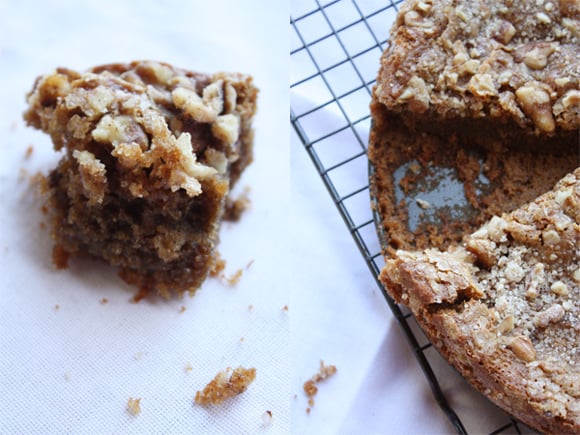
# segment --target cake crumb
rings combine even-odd
[[[308,404],[309,406],[305,412],[310,413],[310,409],[315,406],[314,397],[317,394],[318,390],[317,384],[322,381],[335,374],[337,370],[336,366],[332,365],[325,365],[321,359],[319,370],[317,373],[312,376],[312,378],[304,383],[303,388],[305,393],[308,398]]]
[[[288,309],[288,305],[283,305],[285,306],[281,309],[285,312],[288,312],[289,308]]]
[[[129,412],[130,413],[135,416],[139,414],[141,411],[140,402],[141,398],[129,398],[127,404],[127,408]]]
[[[237,222],[241,217],[245,210],[249,208],[250,203],[249,194],[250,189],[247,185],[243,191],[236,199],[228,198],[226,202],[224,214],[224,220],[228,221]]]
[[[187,362],[184,369],[186,373],[187,372],[191,372],[193,369],[193,368],[190,362]]]
[[[108,299],[104,297],[102,298],[101,298],[100,302],[103,306],[104,305],[108,303]]]
[[[228,277],[223,277],[224,280],[228,285],[233,286],[238,284],[241,278],[243,273],[243,269],[238,269],[235,273]]]
[[[245,269],[247,270],[253,265],[255,260],[253,259],[251,260],[246,264]]]
[[[186,308],[183,304],[180,308],[179,312],[180,314],[185,312],[187,308]]]
[[[53,247],[52,256],[52,261],[54,265],[58,270],[62,270],[68,268],[68,262],[70,257],[70,253],[65,250],[62,246],[57,244]]]
[[[60,309],[60,305],[58,304],[57,303],[54,307],[54,311],[59,311]]]
[[[146,298],[148,296],[149,292],[146,288],[142,288],[136,293],[135,293],[131,301],[134,303],[138,303],[142,300]]]
[[[29,145],[26,150],[25,153],[25,159],[29,159],[32,155],[34,150],[34,147],[31,145]]]
[[[241,366],[233,370],[229,367],[225,370],[220,372],[206,385],[202,391],[197,391],[195,397],[195,403],[202,406],[211,405],[219,405],[225,400],[236,396],[246,391],[249,385],[254,381],[256,374],[256,369],[252,368],[246,369]]]
[[[254,304],[249,304],[248,307],[248,311],[251,311],[249,312],[253,311],[254,306],[252,305]]]
[[[224,260],[220,257],[219,252],[215,252],[214,259],[211,267],[209,271],[209,275],[212,277],[216,277],[220,276],[225,268],[226,264],[225,260]]]
[[[273,417],[272,411],[268,410],[266,410],[262,416],[263,427],[268,426],[271,424]]]

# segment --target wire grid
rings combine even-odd
[[[433,358],[439,357],[425,337],[407,308],[396,304],[387,293],[377,277],[384,263],[369,201],[367,145],[370,126],[369,102],[379,65],[379,58],[386,45],[389,29],[403,0],[367,0],[303,1],[293,0],[290,22],[292,31],[290,56],[291,122],[322,179],[393,313],[402,329],[428,381],[435,399],[458,433],[467,434],[465,426],[441,386],[441,380],[433,369]],[[511,433],[522,433],[518,422],[505,413],[504,421],[490,434]],[[480,395],[470,388],[470,395]]]

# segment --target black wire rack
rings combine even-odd
[[[370,200],[367,151],[370,123],[369,102],[379,65],[379,58],[386,45],[389,29],[403,0],[336,0],[332,1],[308,0],[293,0],[290,22],[291,30],[290,65],[291,123],[315,166],[394,315],[402,329],[427,380],[436,401],[458,433],[467,435],[470,420],[487,421],[490,434],[529,433],[529,429],[492,405],[474,390],[454,371],[437,369],[442,363],[439,355],[425,337],[410,312],[405,307],[397,305],[388,295],[378,279],[379,272],[384,264]],[[462,403],[468,398],[479,405],[469,407],[461,406],[453,398],[458,388],[462,390]]]

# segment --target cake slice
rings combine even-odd
[[[392,258],[387,260],[380,277],[386,288],[395,301],[408,306],[431,341],[458,371],[479,391],[520,420],[539,431],[554,433],[580,433],[580,168],[560,180],[553,189],[530,203],[507,214],[494,217],[477,231],[466,237],[463,245],[443,251],[430,248],[422,251],[400,251]]]
[[[193,291],[201,285],[213,263],[220,225],[229,191],[252,160],[252,121],[256,108],[257,91],[250,76],[234,73],[206,74],[188,71],[157,62],[102,65],[83,73],[61,68],[52,74],[39,77],[28,97],[29,108],[23,115],[28,124],[50,134],[55,150],[62,150],[63,157],[46,179],[47,206],[51,219],[55,246],[53,258],[57,267],[65,267],[70,255],[90,255],[119,268],[121,277],[144,292],[152,290],[166,297],[175,292]]]
[[[486,149],[499,150],[503,149],[558,152],[578,148],[578,131],[580,124],[580,2],[572,0],[500,0],[491,2],[483,0],[407,0],[402,4],[391,32],[387,47],[381,59],[381,66],[373,96],[375,100],[400,117],[409,128],[432,133],[445,138],[454,135],[464,142],[476,144]]]

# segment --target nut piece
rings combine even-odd
[[[575,282],[580,283],[580,267],[578,267],[573,273],[572,278],[573,276],[574,281],[577,281]]]
[[[470,80],[467,86],[467,89],[474,94],[482,97],[489,96],[493,96],[497,95],[497,91],[493,82],[491,75],[487,74],[475,74]]]
[[[551,285],[550,290],[554,293],[560,296],[566,296],[569,294],[568,287],[564,282],[560,281],[556,281]]]
[[[535,360],[536,356],[536,352],[534,347],[531,341],[528,337],[524,336],[519,336],[514,338],[508,346],[517,357],[522,360],[526,362],[531,362]]]
[[[544,282],[545,278],[545,265],[542,263],[537,263],[530,271],[526,278],[526,290],[525,294],[528,299],[534,300],[539,294],[539,286]]]
[[[240,123],[238,117],[232,114],[225,114],[227,115],[218,116],[216,120],[212,125],[212,134],[217,138],[223,141],[230,146],[234,144],[238,140],[240,127]]]
[[[471,237],[466,244],[466,249],[472,253],[477,257],[477,261],[484,267],[488,269],[492,267],[497,261],[497,258],[495,257],[494,250],[495,244],[491,241],[486,239],[482,239]]]
[[[529,51],[524,54],[523,58],[523,62],[530,68],[536,70],[542,69],[547,65],[549,56],[555,51],[555,44],[545,43],[540,43],[533,46]]]
[[[503,218],[496,216],[492,217],[487,226],[487,231],[491,240],[495,242],[499,242],[502,241],[505,235],[505,231],[508,226],[507,222]]]
[[[559,321],[564,317],[565,311],[561,304],[556,304],[539,313],[535,316],[533,321],[534,325],[540,328],[545,328],[551,323],[555,323]]]
[[[224,104],[223,85],[223,80],[219,80],[205,87],[203,91],[202,99],[205,105],[211,109],[214,113],[219,114],[222,112]]]
[[[88,151],[73,150],[73,156],[78,162],[82,186],[85,194],[88,199],[88,204],[93,205],[102,203],[104,198],[105,192],[107,186],[106,169],[105,165],[95,157],[95,155]]]
[[[515,325],[515,320],[514,316],[510,314],[505,318],[502,321],[498,326],[497,328],[497,332],[501,334],[509,333],[510,332],[514,329]]]
[[[398,98],[398,102],[408,102],[410,110],[422,113],[428,109],[430,102],[430,98],[429,91],[425,82],[423,79],[417,76],[413,76],[408,82],[406,87]]]
[[[218,114],[215,107],[206,105],[201,97],[194,91],[180,87],[172,91],[172,99],[175,106],[187,113],[197,122],[206,123],[213,122],[216,118]],[[212,96],[208,96],[207,99],[211,100]]]
[[[433,21],[424,17],[418,12],[414,10],[412,10],[405,13],[404,18],[404,22],[405,26],[410,27],[421,29],[425,34],[429,35],[434,33],[434,25]]]
[[[550,104],[550,96],[546,91],[536,86],[530,85],[525,85],[516,90],[515,94],[523,110],[532,120],[537,127],[542,131],[550,133],[555,130],[555,122],[552,114],[552,110]]]
[[[516,32],[516,30],[512,23],[508,21],[502,20],[494,36],[496,40],[504,44],[508,44],[512,39]]]
[[[514,262],[511,262],[506,265],[505,270],[505,276],[506,280],[512,282],[516,283],[521,281],[525,277],[525,272],[519,264]]]
[[[544,244],[550,245],[554,245],[560,242],[560,236],[557,231],[556,231],[552,229],[547,229],[549,230],[544,230],[542,233],[542,237]]]

